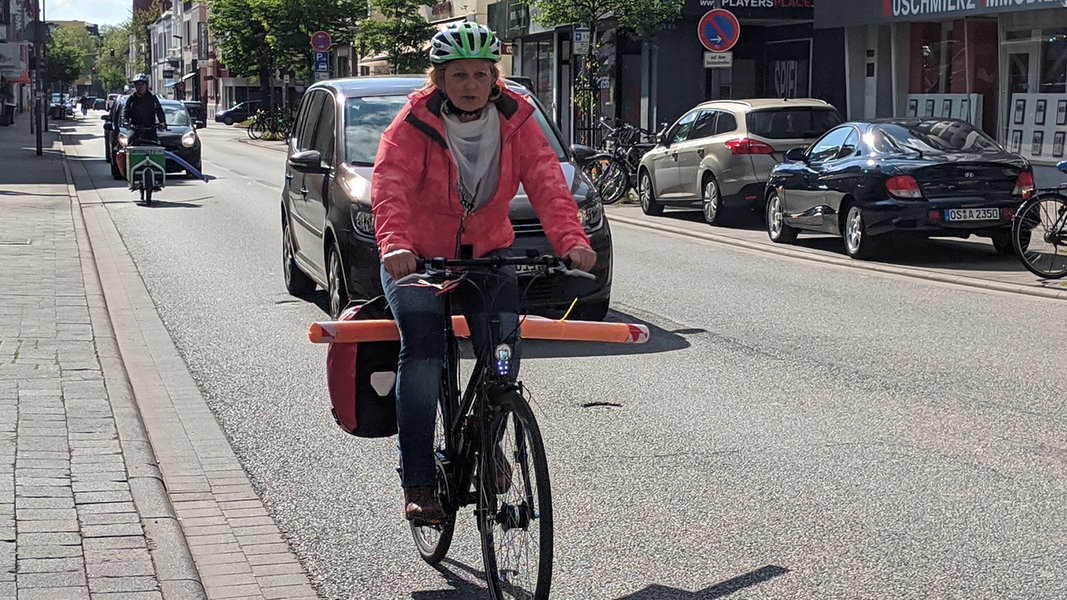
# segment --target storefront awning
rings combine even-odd
[[[181,81],[186,81],[190,79],[196,75],[196,71],[193,71],[182,76]]]
[[[170,88],[171,87],[175,87],[177,84],[177,82],[175,81],[171,81],[164,84],[164,87]]]

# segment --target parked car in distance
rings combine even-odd
[[[108,110],[110,111],[115,101],[121,94],[115,93],[111,93],[107,95],[104,110]]]
[[[58,120],[64,120],[73,116],[74,112],[73,100],[67,93],[51,93],[48,114],[50,118]]]
[[[230,125],[242,122],[248,119],[252,113],[257,109],[259,101],[245,101],[237,104],[227,109],[218,111],[215,116],[215,121]]]
[[[891,236],[938,237],[968,237],[972,234],[991,238],[998,254],[1013,253],[1010,228],[1015,209],[1034,189],[1032,166],[1023,157],[1006,151],[988,136],[963,120],[930,117],[891,119],[845,123],[829,131],[807,150],[797,149],[787,153],[785,162],[774,169],[766,187],[767,230],[772,241],[792,243],[802,230],[842,236],[848,256],[865,260],[876,256],[886,238]]]
[[[791,149],[807,147],[826,131],[843,121],[836,109],[821,99],[785,99],[716,100],[702,103],[687,112],[666,130],[657,135],[657,144],[642,157],[638,173],[638,192],[643,212],[649,215],[661,214],[665,206],[692,206],[699,202],[705,219],[711,225],[722,225],[741,210],[758,211],[762,209],[763,191],[771,170]]]
[[[407,101],[407,96],[425,82],[425,76],[393,76],[325,80],[312,85],[304,94],[289,144],[281,201],[283,274],[288,292],[297,296],[306,295],[320,286],[327,290],[331,314],[337,316],[350,299],[367,299],[381,294],[380,267],[370,195],[373,166],[382,134]],[[520,289],[526,290],[525,307],[529,312],[559,316],[578,299],[570,318],[600,320],[608,311],[612,281],[612,236],[598,195],[572,162],[563,141],[536,100],[515,83],[510,89],[522,92],[535,109],[534,116],[556,153],[575,200],[575,209],[588,234],[598,260],[592,271],[597,280],[574,277],[536,277],[533,271],[520,273]],[[510,217],[516,234],[513,251],[520,255],[530,250],[551,254],[552,248],[522,187],[511,203]]]
[[[183,104],[179,101],[160,98],[160,102],[166,118],[167,130],[157,132],[157,138],[163,148],[179,157],[198,171],[202,171],[201,143],[187,111]],[[126,146],[129,133],[125,123],[125,106],[130,96],[122,96],[115,101],[110,113],[102,116],[106,149],[113,179],[124,179],[116,160],[119,149]],[[167,173],[181,172],[186,170],[181,164],[167,157],[166,164]]]
[[[186,108],[196,129],[203,128],[207,126],[204,103],[198,101],[182,101],[182,103]]]
[[[107,102],[105,98],[95,98],[92,105],[92,110],[106,110]]]

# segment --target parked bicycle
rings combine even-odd
[[[1025,268],[1039,277],[1054,279],[1067,276],[1067,181],[1055,188],[1038,190],[1020,205],[1016,212],[1012,227],[1012,240],[1015,251]],[[1067,160],[1057,164],[1058,170],[1067,175]]]
[[[599,152],[579,158],[580,166],[593,182],[601,196],[603,204],[613,204],[627,196],[630,190],[636,188],[638,167],[644,154],[654,147],[654,133],[621,121],[613,128],[603,116],[600,120],[600,125],[609,131]]]
[[[270,134],[281,139],[287,139],[290,135],[292,124],[292,118],[281,111],[268,112],[260,110],[253,114],[247,129],[247,133],[250,139],[260,139],[266,134]]]

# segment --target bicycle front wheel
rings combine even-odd
[[[1052,279],[1067,276],[1067,198],[1057,194],[1044,194],[1026,201],[1020,207],[1012,226],[1012,239],[1015,250],[1026,269],[1040,277]]]
[[[553,563],[553,517],[547,460],[540,431],[529,405],[519,393],[513,391],[496,398],[479,462],[478,477],[478,522],[484,565],[488,587],[494,600],[519,599],[548,599]]]
[[[629,186],[628,177],[624,165],[619,161],[613,158],[601,158],[590,161],[583,168],[593,182],[600,195],[603,204],[613,204],[625,196]]]

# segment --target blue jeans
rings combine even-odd
[[[400,333],[400,354],[396,385],[396,400],[401,479],[403,487],[432,486],[436,478],[433,450],[434,426],[446,349],[444,297],[436,296],[437,289],[417,286],[398,286],[383,266],[381,276],[384,291]],[[494,338],[507,340],[514,348],[509,378],[515,382],[519,368],[518,285],[514,268],[508,267],[495,274],[472,274],[468,276],[484,293],[485,297],[468,281],[451,292],[454,312],[465,315],[470,326],[476,356],[481,356]],[[489,337],[490,316],[493,312],[500,313],[501,331]]]

